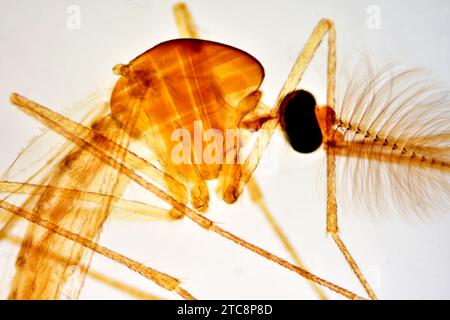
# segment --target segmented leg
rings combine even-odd
[[[89,129],[64,117],[48,109],[17,94],[11,94],[11,101],[23,111],[41,122],[56,132],[62,135],[85,150],[89,152],[105,163],[119,171],[161,199],[184,215],[202,228],[213,232],[277,264],[311,281],[315,282],[332,290],[350,299],[362,299],[359,296],[343,288],[321,278],[272,254],[265,250],[248,242],[221,228],[216,225],[209,219],[177,201],[173,196],[166,193],[152,183],[146,180],[133,169],[134,161],[127,163],[127,157],[115,157],[109,154],[105,149],[105,144],[114,143],[105,137],[99,139],[97,134],[89,133]],[[79,133],[84,131],[84,135]]]
[[[52,232],[54,234],[58,236],[63,237],[93,251],[117,262],[125,266],[147,278],[166,290],[173,291],[185,299],[195,299],[192,295],[180,286],[181,281],[166,274],[145,266],[141,263],[137,262],[117,253],[90,240],[41,218],[37,215],[24,210],[0,199],[0,208],[8,211],[18,216],[26,219],[34,224]]]
[[[144,300],[161,300],[161,298],[157,296],[148,293],[137,288],[131,286],[121,281],[115,279],[109,276],[107,276],[98,271],[94,270],[88,266],[84,265],[80,265],[79,267],[82,272],[86,272],[87,276],[94,280],[102,283],[110,287],[119,291],[127,294],[131,297]],[[4,236],[4,240],[8,241],[15,245],[21,245],[22,241],[20,238],[9,234]],[[56,263],[64,263],[64,258],[56,253],[53,253],[49,258]],[[22,219],[20,217],[16,216],[18,219]]]
[[[335,192],[335,156],[332,150],[330,151],[327,147],[327,224],[326,228],[328,233],[332,235],[333,239],[352,270],[371,299],[377,299],[376,295],[366,279],[365,278],[356,262],[342,240],[339,235],[337,212],[337,204]]]
[[[249,181],[248,189],[251,199],[259,208],[277,236],[291,256],[296,264],[300,267],[306,269],[295,250],[270,212],[264,202],[262,194],[254,178]],[[268,120],[271,116],[271,109],[260,102],[261,96],[261,92],[258,91],[254,94],[249,96],[242,102],[250,106],[257,106],[255,110],[245,118],[247,119],[240,126],[246,129],[251,129],[257,131],[261,128],[262,124]],[[197,38],[199,36],[188,8],[183,4],[178,4],[173,7],[180,35],[184,37]],[[233,164],[223,164],[220,173],[217,184],[216,193],[227,202],[225,191],[228,185],[235,183],[230,179],[233,179],[240,164],[237,163],[237,153],[233,160]],[[325,300],[327,297],[321,288],[315,282],[309,282],[320,299]],[[247,110],[248,108],[240,107],[239,110]]]
[[[173,8],[177,26],[181,37],[192,38],[198,38],[197,28],[194,23],[191,15],[187,7],[184,3],[178,3]]]
[[[122,157],[118,158],[111,155],[104,146],[94,139],[91,134],[83,135],[78,135],[80,130],[89,130],[72,122],[69,120],[17,95],[12,95],[11,100],[25,111],[32,115],[76,144],[83,147],[102,161],[129,177],[148,190],[154,193],[163,200],[164,200],[203,228],[214,232],[264,257],[281,265],[286,268],[299,274],[310,280],[315,281],[350,298],[360,298],[354,294],[313,275],[305,270],[297,267],[275,256],[264,250],[249,243],[218,227],[208,219],[200,215],[194,211],[182,205],[181,203],[152,184],[146,181],[140,176],[134,172],[133,168],[132,158]],[[46,224],[47,227],[52,228],[57,226]],[[58,230],[60,234],[65,232]],[[70,237],[67,233],[64,236]],[[118,262],[124,263],[122,260]]]
[[[329,34],[328,41],[328,67],[327,90],[327,103],[330,107],[334,107],[335,95],[335,65],[336,61],[335,54],[335,29],[332,21],[324,19],[319,22],[299,55],[278,96],[272,111],[272,118],[263,123],[261,128],[265,130],[259,130],[258,137],[254,147],[249,154],[244,163],[234,177],[234,183],[228,187],[227,193],[229,198],[237,199],[243,191],[253,172],[256,168],[271,138],[274,131],[278,125],[278,120],[276,116],[281,103],[286,95],[296,89],[303,75],[313,58],[325,35]]]
[[[267,130],[261,130],[256,144],[243,165],[237,169],[234,179],[230,179],[231,183],[224,193],[224,197],[231,202],[238,198],[243,191],[245,186],[248,182],[257,166],[262,155],[269,142],[274,129],[277,127],[278,123],[275,116],[282,101],[287,94],[295,90],[303,75],[312,60],[317,49],[320,45],[324,37],[328,34],[327,107],[334,109],[335,103],[335,81],[336,59],[336,35],[333,22],[329,20],[324,19],[319,22],[297,59],[288,77],[279,94],[273,109],[273,118],[265,122],[261,128]],[[338,231],[337,214],[337,207],[335,195],[335,155],[326,148],[327,152],[327,232],[331,233],[339,249],[368,294],[372,299],[376,299],[376,297],[347,248],[339,237]],[[332,136],[332,128],[330,127],[327,134],[328,138]]]
[[[85,277],[85,273],[78,272],[77,285],[69,288],[65,285],[71,273],[71,268],[78,265],[83,261],[90,261],[92,252],[72,242],[34,224],[30,224],[25,235],[16,263],[16,272],[11,286],[10,299],[58,299],[64,291],[71,298],[77,298]],[[84,215],[78,201],[78,194],[76,190],[67,191],[66,197],[55,197],[54,190],[46,189],[33,206],[32,212],[39,214],[42,218],[91,240],[96,240],[110,211],[112,202],[112,198],[104,198],[93,214]],[[91,154],[75,147],[58,165],[50,180],[52,185],[68,187],[81,190],[98,188],[106,194],[117,195],[121,193],[128,180],[125,176],[119,177],[116,171],[106,166]],[[110,137],[118,134],[118,128],[111,125],[112,119],[105,117],[94,124],[97,130]],[[66,257],[65,263],[56,263],[46,258],[54,252],[58,252]],[[109,183],[104,183],[105,179]]]
[[[263,195],[254,177],[252,177],[247,185],[249,194],[252,201],[258,206],[275,233],[280,240],[287,251],[297,266],[306,269],[305,265],[300,258],[298,254],[278,223],[277,222],[272,214],[265,204]],[[309,282],[312,288],[321,300],[327,300],[328,298],[321,288],[314,282]]]

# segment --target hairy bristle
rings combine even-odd
[[[338,176],[338,184],[341,189],[338,195],[361,209],[376,214],[394,210],[405,214],[414,213],[425,216],[435,211],[444,212],[450,208],[449,198],[450,186],[449,182],[450,164],[450,100],[448,92],[436,89],[429,81],[420,79],[420,72],[413,70],[399,71],[392,67],[384,68],[381,72],[375,73],[366,64],[360,64],[355,71],[342,99],[336,107],[336,132],[344,136],[343,142],[337,142],[330,150],[338,156],[338,161],[343,164]]]

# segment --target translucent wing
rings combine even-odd
[[[46,166],[50,167],[60,156],[64,156],[64,152],[67,152],[69,144],[65,139],[48,129],[44,129],[40,135],[31,139],[30,143],[20,152],[16,159],[2,175],[2,180],[18,180],[22,181],[31,179],[38,180],[43,177],[40,174]],[[70,117],[81,123],[86,125],[91,123],[93,119],[106,113],[108,105],[107,103],[109,90],[102,90],[93,94],[84,101],[70,109],[66,112]]]
[[[114,195],[115,190],[122,184],[115,171],[105,167],[103,163],[93,160],[91,155],[78,147],[70,146],[58,141],[54,144],[51,138],[52,135],[47,133],[35,139],[27,149],[23,152],[3,177],[9,178],[19,176],[30,171],[21,169],[27,162],[29,155],[44,154],[44,162],[34,161],[30,167],[36,167],[35,171],[25,178],[25,182],[36,182],[43,186],[49,183],[53,186],[66,188],[63,195],[58,197],[55,190],[46,188],[41,193],[36,189],[30,192],[30,196],[23,201],[22,206],[38,213],[41,217],[87,237],[94,239],[98,237],[103,222],[110,210],[111,198],[105,198],[96,206],[91,206],[91,214],[82,214],[88,210],[78,201],[79,195],[79,190],[83,190]],[[72,297],[76,297],[85,277],[85,272],[68,272],[75,266],[81,263],[88,266],[92,252],[88,252],[82,247],[54,235],[33,225],[29,225],[19,255],[19,261],[27,261],[26,265],[16,264],[16,274],[12,282],[12,287],[11,297],[32,297],[35,293],[37,298],[56,298],[61,294],[63,289],[68,289],[64,294]],[[93,117],[98,129],[110,133],[108,127],[112,127],[105,118],[98,118],[105,111],[102,105],[92,103],[92,112],[83,112],[83,121],[90,122]],[[55,251],[64,253],[65,263],[52,264],[51,260],[45,259],[42,249],[50,254]],[[27,193],[28,184],[15,184],[6,198],[14,198],[19,194]],[[70,288],[64,287],[64,281],[59,281],[70,276],[79,279],[72,282],[77,284]],[[14,218],[9,218],[3,230],[4,234],[13,226]],[[33,277],[34,271],[40,270],[43,275],[46,269],[49,278]],[[33,268],[32,274],[25,269]]]
[[[128,220],[137,219],[170,219],[167,210],[140,202],[122,199],[118,197],[122,189],[116,185],[126,183],[127,179],[89,154],[65,139],[47,131],[32,141],[5,173],[0,184],[0,193],[11,203],[19,203],[25,209],[39,213],[43,217],[64,226],[68,229],[96,240],[101,230],[102,221],[111,213],[114,217]],[[51,297],[56,298],[61,294],[68,297],[76,297],[83,284],[85,276],[88,271],[92,252],[72,242],[50,234],[44,235],[45,241],[37,241],[44,230],[30,224],[26,233],[17,261],[28,260],[28,265],[35,270],[44,268],[48,270],[47,274],[56,275],[55,279],[43,279],[50,287],[58,288]],[[87,125],[93,124],[94,128],[104,134],[108,134],[108,127],[114,128],[114,125],[100,124],[109,118],[104,115],[109,105],[91,98],[72,115]],[[38,285],[40,289],[33,291],[41,298],[50,296],[47,288],[40,287],[38,282],[27,278],[32,273],[19,269],[14,278],[14,269],[2,271],[2,284],[12,284],[10,296],[23,296],[24,292],[16,293],[29,285]],[[12,239],[10,232],[17,219],[6,211],[0,211],[6,222],[2,226],[2,240]],[[117,143],[126,144],[119,131],[112,130],[111,135]],[[56,217],[57,212],[63,213],[63,217]],[[107,282],[108,278],[95,276]],[[53,237],[62,241],[50,241]],[[6,179],[14,180],[22,182],[11,182]],[[1,264],[7,267],[13,265]],[[71,280],[66,283],[68,276]],[[57,260],[53,259],[57,255]]]
[[[19,194],[29,195],[30,198],[39,197],[43,194],[50,191],[52,192],[52,196],[55,201],[63,201],[64,198],[69,198],[80,202],[83,207],[83,214],[88,215],[93,214],[95,206],[103,204],[106,200],[113,202],[111,215],[118,219],[131,220],[135,219],[144,221],[147,220],[173,220],[170,216],[167,209],[162,208],[149,204],[134,200],[129,200],[111,195],[101,193],[57,187],[49,185],[39,185],[28,183],[0,181],[0,194],[18,195]]]
[[[70,150],[70,143],[65,139],[50,130],[46,129],[38,136],[32,139],[28,145],[19,154],[15,160],[1,176],[1,181],[20,181],[26,183],[46,184],[49,175],[53,170],[55,166]],[[84,124],[88,124],[96,117],[101,116],[106,110],[106,96],[107,90],[97,92],[67,112]],[[0,220],[4,223],[3,228],[0,232],[0,238],[13,227],[17,218],[7,212],[0,210]],[[3,200],[14,201],[9,197],[13,197],[14,192],[10,192]]]
[[[355,71],[342,99],[336,108],[336,142],[332,149],[338,157],[338,161],[342,164],[338,179],[338,196],[364,210],[374,213],[390,212],[393,208],[405,214],[416,213],[423,216],[435,211],[447,212],[450,206],[449,200],[450,188],[449,180],[450,164],[450,100],[448,92],[437,90],[429,82],[420,79],[420,72],[399,70],[389,67],[375,74],[367,65],[361,64]]]

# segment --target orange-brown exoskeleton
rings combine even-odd
[[[310,153],[322,147],[326,151],[327,184],[326,230],[331,236],[370,298],[375,299],[375,294],[340,237],[336,193],[336,158],[357,160],[357,170],[378,170],[378,165],[386,165],[392,174],[388,179],[400,198],[418,196],[426,202],[433,198],[432,190],[448,192],[449,151],[448,144],[448,125],[437,125],[448,119],[440,110],[449,103],[440,95],[426,96],[416,84],[403,86],[397,95],[385,95],[408,73],[398,73],[388,82],[384,73],[352,86],[342,104],[336,104],[335,91],[336,47],[334,23],[326,19],[319,22],[294,64],[273,106],[269,107],[262,102],[261,84],[264,78],[264,69],[257,59],[242,50],[220,43],[199,39],[186,5],[178,4],[174,10],[182,38],[160,43],[126,64],[117,64],[113,70],[119,76],[111,95],[108,112],[85,125],[71,120],[15,93],[11,95],[12,103],[73,143],[75,147],[55,163],[55,169],[39,183],[2,181],[0,191],[11,194],[30,194],[21,207],[8,203],[8,197],[0,201],[0,207],[12,214],[0,232],[1,238],[6,235],[18,216],[31,222],[23,240],[9,297],[18,299],[43,298],[59,298],[73,266],[87,264],[71,297],[76,297],[88,270],[91,252],[97,252],[134,270],[162,287],[188,299],[194,297],[183,288],[179,280],[101,246],[96,242],[105,221],[114,210],[145,214],[170,220],[186,217],[202,228],[213,232],[309,280],[320,298],[326,298],[318,285],[328,288],[348,298],[357,299],[361,297],[306,270],[293,248],[265,206],[261,191],[252,176],[274,131],[280,127],[292,148],[300,153]],[[207,181],[217,179],[216,194],[227,203],[234,203],[247,187],[251,198],[262,210],[295,263],[291,263],[221,228],[203,214],[208,209],[210,197]],[[328,35],[327,104],[320,107],[311,93],[298,89],[299,83],[322,41]],[[129,181],[135,182],[169,205],[169,209],[124,199],[122,195]],[[144,142],[152,152],[152,159],[142,157],[129,147],[135,141]],[[417,111],[421,116],[414,132],[407,125],[411,119],[410,109],[421,103],[426,107]],[[382,176],[375,174],[371,185],[377,185]],[[246,145],[255,135],[256,140],[247,151]],[[355,194],[362,188],[355,179]],[[375,200],[382,202],[381,190]],[[370,160],[369,168],[360,164]],[[423,97],[426,103],[418,101],[418,97]]]

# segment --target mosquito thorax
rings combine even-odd
[[[313,95],[307,91],[303,90],[296,90],[285,96],[280,106],[279,115],[280,124],[285,134],[287,140],[295,151],[302,153],[310,153],[315,151],[321,146],[323,139],[322,131],[319,124],[316,114],[316,101]]]

